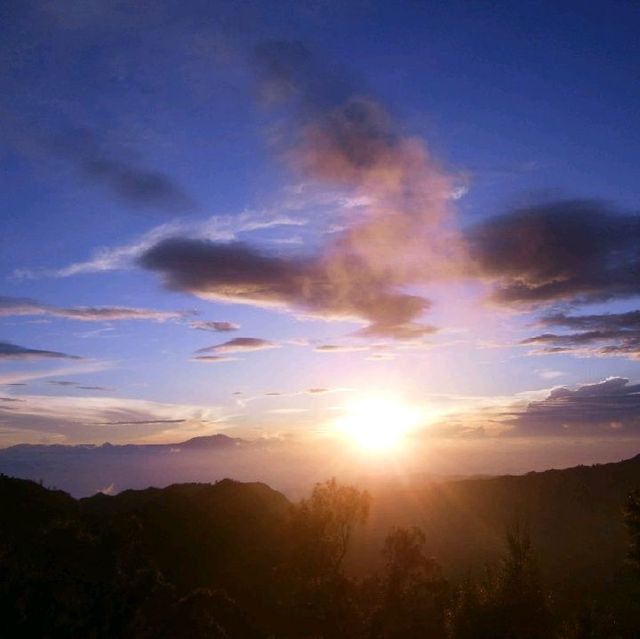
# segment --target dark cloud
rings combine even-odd
[[[350,96],[358,92],[354,78],[348,77],[341,66],[315,56],[303,42],[287,40],[274,40],[261,43],[255,48],[254,59],[258,75],[260,95],[263,100],[270,103],[277,102],[295,101],[300,116],[325,112],[347,100]]]
[[[524,410],[513,413],[508,422],[514,427],[510,434],[523,436],[536,435],[619,435],[640,434],[640,384],[630,384],[628,378],[614,377],[597,383],[580,386],[574,390],[564,387],[557,388],[551,391],[545,399],[529,403]]]
[[[307,389],[307,393],[312,394],[322,394],[330,392],[330,389],[326,388],[319,387],[317,388],[311,388]]]
[[[194,321],[190,323],[190,327],[200,330],[204,330],[216,332],[232,332],[240,329],[240,325],[229,321]]]
[[[259,338],[245,337],[238,337],[213,346],[200,349],[195,353],[199,354],[214,353],[229,353],[245,351],[250,351],[263,350],[277,348],[279,345],[271,341]]]
[[[47,305],[29,299],[0,296],[0,317],[44,315],[74,320],[95,322],[104,321],[142,320],[161,321],[182,318],[192,313],[121,307],[74,307],[66,308]]]
[[[63,387],[76,386],[77,384],[78,383],[72,381],[58,380],[50,380],[46,382],[51,385],[61,386]]]
[[[522,343],[540,346],[540,353],[554,353],[573,352],[577,354],[596,356],[620,356],[636,359],[640,358],[640,310],[616,314],[570,315],[559,313],[544,317],[539,323],[543,326],[555,326],[575,331],[568,333],[545,333],[526,339]]]
[[[144,166],[141,162],[131,157],[131,154],[110,144],[106,139],[102,139],[93,131],[81,130],[61,135],[50,145],[52,150],[75,166],[81,176],[91,182],[102,186],[122,201],[133,207],[169,213],[184,213],[194,211],[197,207],[191,197],[167,174]]]
[[[428,302],[417,296],[393,292],[387,281],[378,278],[355,256],[340,255],[340,264],[329,259],[286,258],[267,255],[241,243],[220,244],[208,241],[176,238],[163,241],[146,252],[140,259],[141,265],[148,269],[161,273],[169,289],[190,292],[203,298],[233,302],[249,303],[261,306],[277,306],[330,319],[369,320],[372,334],[393,336],[412,324],[411,320],[429,306]]]
[[[471,229],[468,238],[473,273],[493,281],[495,288],[493,296],[498,303],[533,305],[559,302],[584,303],[631,297],[640,294],[640,216],[620,214],[601,202],[586,200],[565,200],[515,210],[506,215],[493,218]]]
[[[76,387],[80,390],[100,391],[104,391],[111,390],[107,388],[100,386],[78,386]]]
[[[0,360],[5,359],[22,360],[45,359],[82,359],[79,357],[70,355],[59,352],[27,348],[6,342],[0,342]]]

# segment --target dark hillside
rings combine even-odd
[[[368,525],[355,545],[354,564],[358,569],[368,570],[390,525],[418,525],[425,531],[427,548],[439,561],[449,576],[460,577],[470,570],[478,570],[488,561],[495,559],[502,550],[505,530],[518,519],[527,523],[535,546],[539,554],[544,577],[552,587],[566,590],[603,588],[616,577],[624,563],[628,542],[623,517],[623,507],[630,492],[640,485],[640,455],[622,462],[529,473],[525,475],[437,482],[419,488],[381,487],[373,492],[371,516]]]

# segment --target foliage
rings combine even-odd
[[[424,550],[425,536],[422,530],[416,527],[394,529],[386,538],[382,553],[385,563],[382,575],[378,582],[379,595],[377,608],[373,614],[371,628],[371,637],[401,638],[426,637],[437,639],[446,635],[445,623],[449,594],[449,587],[434,559],[426,556]]]
[[[21,637],[39,639],[171,639],[182,636],[198,639],[413,639],[631,639],[640,636],[640,581],[619,565],[622,577],[610,583],[608,593],[588,594],[561,604],[551,598],[539,571],[537,557],[528,528],[520,523],[506,530],[504,553],[498,562],[456,584],[447,580],[436,560],[429,553],[431,537],[418,527],[393,528],[384,541],[379,571],[355,578],[349,556],[355,532],[366,524],[370,502],[368,493],[332,480],[317,485],[309,498],[294,505],[264,485],[223,481],[214,485],[188,484],[75,500],[59,491],[0,475],[1,528],[0,532],[0,639]],[[637,567],[640,538],[640,493],[635,492],[626,506],[626,521],[631,541],[630,555]]]
[[[549,598],[541,584],[528,530],[520,523],[516,523],[506,534],[507,551],[496,569],[487,568],[483,578],[477,582],[469,580],[458,590],[457,601],[451,613],[452,636],[456,639],[546,639],[553,636]]]
[[[626,505],[625,514],[625,521],[630,539],[629,559],[640,577],[640,489],[634,491],[630,494]]]

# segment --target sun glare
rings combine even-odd
[[[414,407],[392,398],[378,397],[365,397],[357,400],[347,405],[343,415],[335,421],[335,427],[338,432],[352,441],[360,448],[371,453],[382,453],[397,450],[401,445],[407,433],[418,426],[420,422],[420,412]]]

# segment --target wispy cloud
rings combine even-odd
[[[232,332],[240,329],[240,325],[236,323],[227,321],[193,321],[189,324],[191,328],[200,330],[218,332]]]
[[[0,296],[0,317],[23,316],[48,316],[88,322],[99,322],[133,320],[142,320],[163,321],[183,318],[194,313],[188,312],[162,311],[158,310],[110,306],[94,307],[60,307],[42,304],[35,301],[23,298],[4,297]]]
[[[30,348],[21,346],[6,342],[0,342],[0,360],[26,360],[49,359],[82,359],[81,357],[67,354],[61,352]]]
[[[176,220],[156,226],[130,242],[121,245],[100,248],[87,260],[56,268],[35,270],[24,267],[14,270],[14,277],[21,279],[30,279],[42,277],[64,278],[83,274],[107,272],[132,268],[136,265],[136,260],[148,250],[159,242],[178,235],[207,239],[212,241],[227,242],[235,240],[240,234],[281,226],[301,226],[307,222],[303,219],[266,209],[261,211],[247,210],[235,215],[216,215],[203,219],[186,219]]]
[[[236,361],[237,358],[222,356],[224,355],[195,355],[190,359],[197,361],[207,363],[220,363],[232,361]]]
[[[28,385],[28,382],[55,377],[64,377],[66,376],[86,374],[105,371],[114,367],[114,363],[109,361],[102,361],[80,360],[76,363],[65,366],[41,370],[36,370],[0,373],[0,385],[15,387],[23,387]]]
[[[220,354],[242,352],[264,350],[280,347],[278,344],[266,339],[250,337],[238,337],[219,344],[208,347],[202,348],[196,351],[196,355],[209,354]]]
[[[76,443],[126,442],[165,437],[167,442],[184,439],[184,433],[206,434],[216,430],[224,415],[221,408],[184,404],[176,404],[112,397],[97,397],[22,395],[20,404],[6,404],[0,407],[2,423],[10,425],[15,439],[21,441],[20,431],[38,431],[41,435]],[[12,443],[2,436],[2,443]]]
[[[324,353],[345,353],[351,352],[366,351],[370,350],[370,347],[366,345],[338,344],[323,344],[314,347],[313,351]]]

